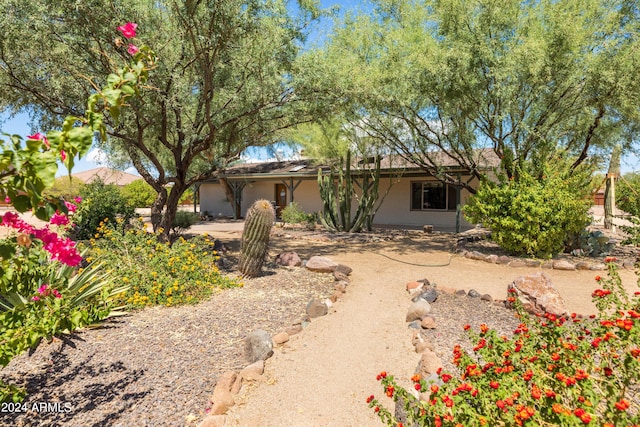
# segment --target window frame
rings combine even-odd
[[[453,202],[453,206],[457,206],[456,199],[452,202],[450,199],[451,196],[456,194],[456,190],[454,186],[434,180],[412,180],[410,183],[410,211],[419,212],[451,212],[456,211],[455,207],[451,207]],[[444,192],[444,208],[414,208],[414,186],[419,185],[419,189],[421,201],[420,205],[424,207],[424,195],[425,183],[433,187],[434,188],[433,184],[439,184]]]

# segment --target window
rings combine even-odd
[[[438,182],[411,182],[411,210],[456,210],[457,199],[455,187]]]

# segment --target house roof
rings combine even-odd
[[[125,172],[105,167],[100,167],[72,174],[72,176],[77,178],[86,184],[98,179],[102,180],[106,184],[114,184],[119,186],[123,186],[137,180],[142,179],[141,177]]]
[[[330,166],[321,164],[312,159],[295,160],[255,163],[246,163],[234,165],[226,169],[219,174],[219,178],[244,179],[255,179],[294,178],[307,178],[316,177],[319,169],[328,170]],[[383,172],[391,173],[401,171],[405,173],[422,173],[426,172],[419,165],[398,156],[385,156],[381,161],[381,168]],[[493,150],[477,150],[476,155],[476,161],[480,168],[490,169],[499,166],[499,160]],[[436,153],[436,159],[441,166],[452,171],[465,171],[466,168],[461,167],[452,159],[442,153]],[[362,159],[356,159],[355,163],[362,163],[367,161]],[[373,163],[373,159],[369,162]]]

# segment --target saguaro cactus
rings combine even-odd
[[[246,277],[257,277],[261,272],[263,263],[267,253],[271,229],[274,223],[275,213],[272,204],[266,200],[257,200],[249,209],[246,216],[243,233],[241,241],[241,252],[238,270]]]

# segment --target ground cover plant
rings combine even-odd
[[[412,378],[415,390],[426,395],[422,402],[397,383],[393,376],[383,372],[378,377],[387,396],[403,402],[407,413],[407,425],[432,426],[493,426],[497,425],[564,426],[594,425],[603,426],[636,426],[640,424],[640,384],[637,373],[640,369],[640,291],[630,297],[622,286],[614,259],[608,258],[608,278],[595,277],[601,288],[594,291],[592,297],[600,314],[583,319],[575,314],[563,317],[550,314],[536,317],[527,314],[514,296],[510,296],[508,302],[514,305],[521,322],[511,337],[501,336],[484,324],[476,331],[465,325],[473,347],[470,352],[457,345],[453,350],[454,362],[459,372],[437,371],[438,380],[429,382],[417,375]],[[379,400],[372,396],[366,401],[387,425],[401,425]]]
[[[219,256],[214,249],[214,241],[207,236],[195,236],[188,239],[180,236],[173,244],[159,241],[159,231],[155,233],[147,232],[141,218],[135,219],[130,223],[121,217],[112,222],[105,218],[99,225],[93,237],[82,245],[87,246],[90,256],[86,259],[91,264],[97,259],[109,266],[111,273],[117,276],[117,280],[129,287],[127,293],[121,296],[119,301],[131,308],[141,308],[146,306],[159,305],[169,306],[186,303],[196,303],[210,296],[214,290],[242,285],[239,281],[227,277],[221,274],[216,264]]]

